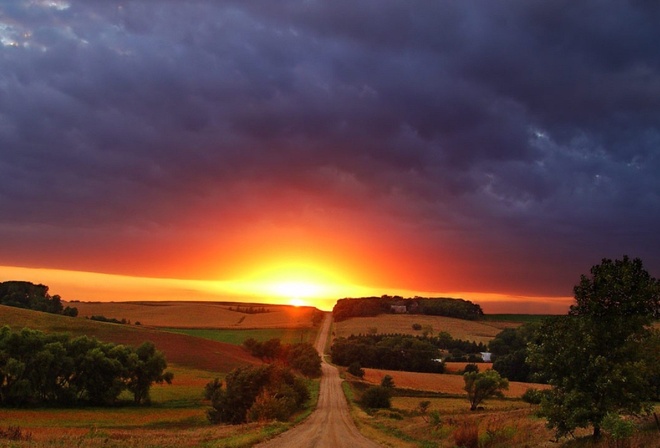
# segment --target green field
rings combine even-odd
[[[486,321],[497,322],[511,322],[528,323],[539,322],[546,318],[554,316],[555,315],[528,314],[488,314],[483,316],[482,320]]]
[[[314,343],[318,332],[318,328],[286,329],[287,328],[275,329],[248,329],[244,330],[226,329],[197,329],[167,328],[164,331],[188,335],[205,339],[237,345],[241,345],[246,339],[252,338],[260,342],[275,338],[279,338],[282,343],[290,344],[304,342]]]

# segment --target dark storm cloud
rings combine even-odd
[[[123,2],[25,1],[0,6],[0,242],[34,238],[69,241],[84,228],[92,242],[99,232],[117,243],[127,235],[200,231],[215,226],[209,222],[189,223],[184,216],[202,208],[215,218],[240,213],[255,196],[289,208],[290,214],[311,201],[329,213],[380,216],[393,227],[407,229],[433,251],[451,247],[453,256],[463,251],[466,265],[478,255],[489,262],[508,256],[513,264],[523,261],[577,264],[581,270],[604,256],[637,255],[659,270],[657,229],[660,225],[660,43],[659,10],[654,2],[490,2],[266,2]]]

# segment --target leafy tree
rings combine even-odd
[[[156,349],[152,342],[146,341],[136,349],[134,354],[129,355],[129,370],[127,385],[128,390],[134,394],[134,400],[135,404],[150,403],[150,389],[152,384],[156,383],[160,384],[164,383],[171,384],[174,375],[170,371],[165,371],[167,364],[164,354]]]
[[[509,385],[507,379],[501,377],[495,370],[487,370],[483,372],[469,372],[464,374],[464,380],[465,384],[464,389],[467,393],[470,404],[470,410],[474,411],[483,400],[495,396],[502,397],[502,390],[507,390]]]
[[[64,308],[59,295],[50,296],[48,286],[41,284],[34,284],[30,282],[22,281],[8,281],[4,282],[0,282],[0,305],[4,305],[63,315],[74,317],[78,315],[78,309],[69,307]]]
[[[543,397],[540,412],[547,418],[549,427],[554,429],[558,438],[571,433],[577,428],[592,426],[594,438],[600,436],[603,419],[609,414],[637,414],[651,410],[646,401],[653,395],[652,379],[658,374],[658,367],[643,350],[652,342],[653,333],[647,328],[658,311],[660,284],[644,270],[641,260],[625,258],[614,261],[607,259],[592,268],[590,277],[582,275],[579,284],[574,288],[576,304],[571,307],[569,316],[547,319],[539,328],[536,342],[530,346],[530,361],[554,388]]]
[[[143,403],[151,383],[160,379],[172,381],[172,374],[163,372],[166,365],[162,354],[154,349],[152,343],[146,343],[137,350],[126,346],[106,343],[84,336],[72,339],[66,334],[46,334],[35,330],[25,329],[15,333],[7,326],[0,329],[0,405],[19,405],[49,403],[71,404],[84,403],[103,405],[114,403],[122,391],[128,389],[136,394],[136,402]]]

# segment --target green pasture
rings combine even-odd
[[[530,314],[487,314],[483,316],[482,320],[486,321],[497,322],[509,322],[530,323],[539,322],[545,319],[554,315]]]
[[[291,328],[269,329],[198,329],[166,328],[165,331],[187,335],[235,345],[242,345],[246,339],[252,338],[260,342],[263,342],[270,339],[277,338],[283,343],[290,344],[302,342],[314,343],[318,332],[318,328],[299,328],[295,329]]]

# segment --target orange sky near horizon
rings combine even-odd
[[[462,298],[479,304],[486,313],[547,314],[565,314],[573,299],[569,297],[543,297],[455,291],[421,291],[367,287],[343,282],[337,276],[319,269],[302,268],[293,264],[267,267],[249,277],[232,281],[217,281],[140,277],[66,270],[4,266],[0,266],[0,281],[23,280],[47,285],[51,295],[58,294],[66,301],[228,301],[304,305],[313,306],[329,312],[339,298],[389,295]]]

